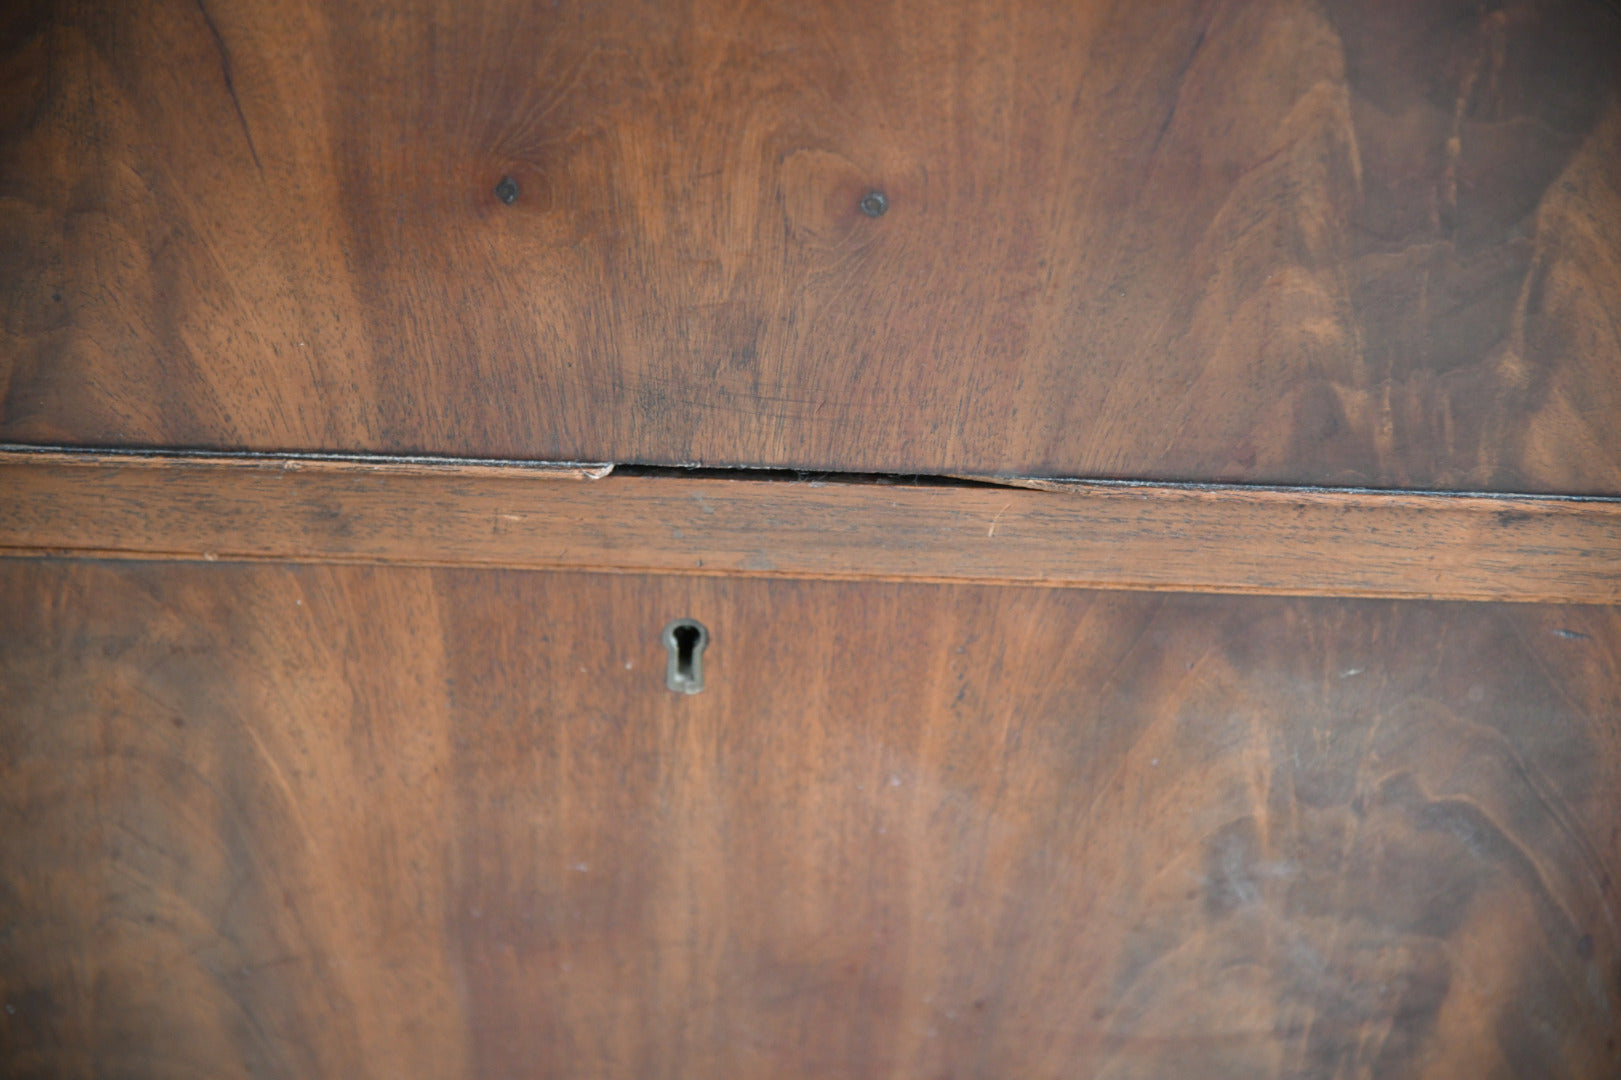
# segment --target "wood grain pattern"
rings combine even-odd
[[[1070,476],[1621,493],[1621,39],[1621,18],[1598,0],[1187,0],[1127,5],[1091,0],[535,4],[506,0],[317,3],[313,0],[142,0],[110,6],[42,0],[8,6],[0,36],[0,440],[281,450],[326,449],[629,462],[770,465],[861,471]],[[857,206],[874,189],[888,195],[888,213],[870,219]],[[504,176],[519,189],[511,206],[494,194]]]
[[[1013,583],[1129,589],[1621,604],[1621,501],[1334,491],[1067,484],[1052,492],[1010,487],[617,474],[587,482],[558,482],[579,471],[376,463],[0,453],[0,555],[78,554],[112,558],[294,561],[666,572],[786,577]]]
[[[1601,1078],[1616,1075],[1621,850],[1621,615],[1617,609],[1204,597],[1049,590],[335,567],[72,563],[0,562],[0,1002],[0,1071],[9,1076],[410,1077],[866,1077]],[[664,689],[658,628],[672,615],[698,616],[713,632],[706,691],[691,698]]]

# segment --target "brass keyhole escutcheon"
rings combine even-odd
[[[702,658],[709,639],[708,631],[702,624],[690,618],[681,618],[671,622],[664,629],[661,636],[668,653],[666,683],[670,690],[685,694],[696,694],[704,689]]]

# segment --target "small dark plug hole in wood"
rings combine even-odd
[[[668,652],[666,682],[670,690],[686,694],[696,694],[704,689],[704,680],[702,663],[703,653],[708,641],[708,632],[702,624],[689,618],[674,620],[666,626],[662,634],[662,640]]]

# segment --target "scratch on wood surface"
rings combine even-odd
[[[998,511],[990,524],[987,535],[989,537],[994,537],[996,526],[1007,509],[1011,507],[1012,501],[1010,500]]]

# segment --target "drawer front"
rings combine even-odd
[[[766,466],[871,472],[1116,477],[1616,494],[1621,491],[1621,351],[1612,314],[1621,308],[1621,19],[1601,0],[1474,9],[1447,2],[1005,0],[999,3],[534,3],[519,0],[353,3],[138,0],[104,10],[47,1],[9,15],[0,64],[9,99],[0,134],[0,442],[427,453],[501,458]]]
[[[1613,1076],[1621,937],[1611,917],[1621,863],[1621,622],[1614,608],[1204,596],[1021,588],[366,567],[0,560],[0,904],[0,1024],[10,1074],[419,1077],[1008,1076]],[[671,693],[661,629],[684,616],[708,628],[702,693]]]

